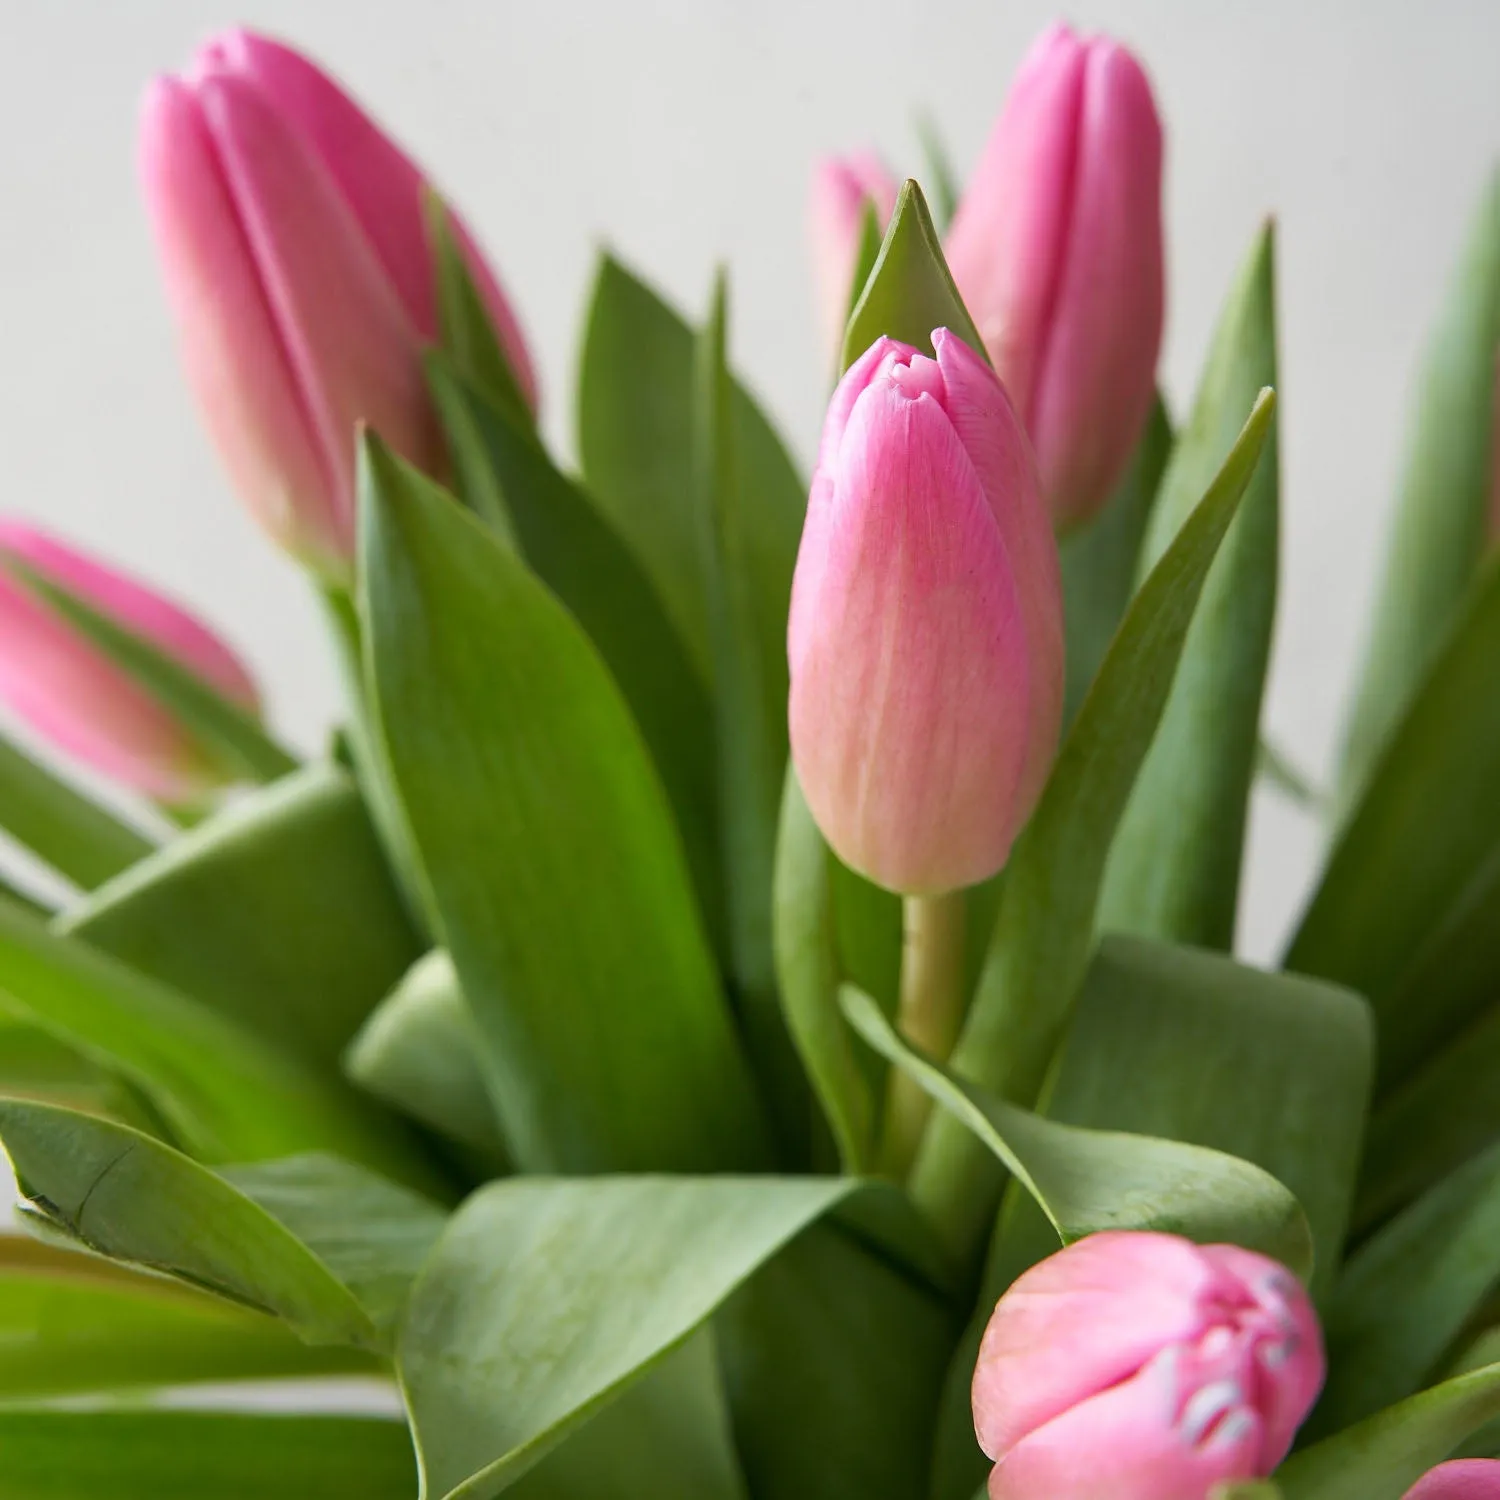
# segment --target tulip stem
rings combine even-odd
[[[903,944],[897,1026],[908,1042],[939,1061],[946,1060],[957,1037],[963,1009],[965,893],[961,890],[934,896],[906,896],[903,905]],[[901,1181],[913,1163],[930,1108],[928,1097],[908,1075],[892,1067],[887,1087],[880,1156],[881,1171]]]

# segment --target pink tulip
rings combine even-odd
[[[103,774],[167,804],[189,804],[229,779],[227,773],[181,723],[11,574],[0,568],[0,700],[39,735]],[[258,691],[247,669],[223,642],[189,614],[149,590],[32,527],[16,522],[0,522],[0,561],[18,561],[91,604],[95,609],[153,643],[245,711],[259,713]]]
[[[1151,409],[1163,318],[1162,134],[1149,82],[1133,55],[1106,37],[1081,39],[1062,24],[1044,34],[1027,57],[952,224],[947,247],[950,267],[998,372],[1018,407],[1035,446],[1047,501],[1060,527],[1078,523],[1097,513],[1128,464]]]
[[[1172,1234],[1114,1231],[1089,1236],[1023,1273],[999,1302],[986,1329],[973,1381],[973,1408],[979,1444],[996,1463],[989,1484],[990,1500],[1203,1500],[1220,1482],[1265,1477],[1280,1463],[1321,1388],[1325,1365],[1320,1331],[1308,1297],[1288,1270],[1261,1255],[1230,1245],[1197,1246]]]
[[[817,303],[824,329],[824,346],[834,358],[842,345],[867,207],[873,207],[882,231],[895,207],[899,184],[874,151],[864,151],[844,156],[829,156],[816,164],[811,187],[809,213]]]
[[[1406,1494],[1403,1500],[1500,1500],[1500,1460],[1488,1459],[1453,1460],[1428,1471]]]
[[[793,585],[789,631],[791,748],[800,784],[823,834],[845,863],[886,887],[908,894],[933,894],[981,881],[999,869],[1039,795],[1056,748],[1062,700],[1063,641],[1058,557],[1039,491],[1032,452],[1001,386],[982,358],[945,329],[934,332],[935,360],[883,337],[851,367],[835,390],[826,418]]]
[[[434,474],[445,468],[444,446],[422,370],[422,346],[436,335],[435,295],[417,170],[328,79],[283,47],[235,32],[204,49],[185,77],[158,79],[144,101],[140,169],[191,380],[236,487],[273,538],[335,584],[347,584],[354,543],[355,428],[367,421],[406,459]],[[460,237],[523,385],[532,390],[530,363],[503,297],[462,228]]]

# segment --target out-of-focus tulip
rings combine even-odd
[[[148,92],[142,114],[140,160],[143,183],[192,384],[237,488],[273,538],[334,583],[347,583],[354,547],[355,428],[367,421],[404,457],[429,472],[442,472],[445,448],[423,377],[421,349],[436,333],[434,270],[425,237],[421,175],[336,86],[289,50],[243,33],[232,33],[204,49],[185,76],[159,79]],[[521,383],[532,390],[531,364],[503,296],[460,227],[460,238]]]
[[[227,772],[181,723],[16,578],[0,568],[0,699],[39,736],[109,777],[168,804],[190,804],[228,779]],[[28,525],[5,521],[0,524],[0,561],[17,561],[89,602],[93,607],[165,651],[232,702],[252,713],[259,713],[259,695],[250,674],[232,651],[196,619],[151,591]]]
[[[864,151],[842,156],[830,156],[816,163],[810,191],[809,216],[817,304],[823,328],[824,346],[832,359],[841,348],[867,206],[872,207],[883,230],[895,207],[899,184],[875,151]]]
[[[1082,39],[1062,24],[1045,33],[1025,60],[950,229],[946,253],[957,284],[1034,443],[1048,505],[1060,527],[1082,522],[1098,511],[1123,473],[1150,412],[1163,319],[1162,134],[1149,82],[1133,55],[1106,37]]]
[[[1453,1460],[1428,1471],[1406,1494],[1403,1500],[1500,1500],[1500,1460],[1488,1459]]]
[[[1201,1246],[1166,1234],[1120,1231],[1095,1234],[1048,1258],[1021,1276],[999,1302],[984,1335],[973,1383],[973,1410],[979,1444],[996,1463],[988,1488],[993,1500],[1203,1500],[1219,1482],[1267,1476],[1280,1463],[1321,1388],[1325,1367],[1320,1330],[1309,1299],[1289,1270],[1262,1256],[1230,1245]]]
[[[791,749],[801,786],[821,830],[843,861],[882,885],[905,894],[933,894],[981,881],[1000,868],[1037,798],[1055,752],[1062,700],[1063,646],[1059,565],[1028,442],[1000,384],[982,358],[946,329],[933,333],[935,359],[882,337],[850,368],[835,391],[826,418],[793,585],[789,631]]]

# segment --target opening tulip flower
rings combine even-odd
[[[1063,24],[1045,32],[1026,59],[951,225],[946,252],[956,283],[1035,445],[1045,496],[1059,526],[1072,526],[1097,513],[1124,472],[1150,412],[1163,322],[1162,133],[1149,82],[1132,54],[1106,37],[1080,38]]]
[[[365,421],[405,458],[434,475],[444,468],[444,446],[426,390],[420,352],[438,333],[436,279],[426,220],[426,181],[419,170],[330,78],[292,50],[248,32],[233,31],[205,45],[183,76],[160,78],[146,94],[139,141],[142,179],[191,380],[214,439],[243,498],[276,541],[334,583],[347,583],[354,542],[355,427]],[[536,402],[531,363],[510,305],[460,221],[455,234],[522,392]]]
[[[1454,1460],[1440,1465],[1427,1473],[1407,1493],[1403,1500],[1500,1500],[1500,1460],[1490,1459]]]
[[[1230,1245],[1197,1246],[1175,1235],[1113,1230],[1082,1239],[1025,1272],[999,1301],[984,1335],[971,1392],[979,1445],[996,1464],[988,1484],[992,1500],[1203,1500],[1221,1482],[1268,1476],[1284,1457],[1322,1386],[1325,1366],[1320,1329],[1305,1291],[1288,1270],[1264,1256]]]
[[[0,700],[38,735],[97,771],[168,805],[190,805],[230,779],[227,769],[166,709],[6,569],[0,567]],[[30,526],[0,521],[0,561],[20,563],[90,603],[98,611],[150,641],[239,707],[258,714],[259,694],[248,671],[231,649],[195,618],[153,592]]]
[[[981,881],[999,869],[1038,797],[1057,744],[1062,697],[1063,649],[1059,564],[1029,445],[999,381],[981,357],[945,328],[932,334],[936,359],[884,337],[850,367],[833,395],[823,431],[794,578],[789,626],[791,749],[803,793],[827,840],[846,863],[885,887],[908,894],[935,894]]]
[[[821,159],[814,169],[809,202],[809,221],[817,304],[823,328],[823,341],[831,360],[840,350],[849,309],[866,211],[871,207],[883,232],[897,201],[900,184],[876,152],[868,150]]]

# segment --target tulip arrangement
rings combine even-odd
[[[347,717],[324,755],[303,761],[274,739],[247,667],[185,612],[28,524],[0,525],[0,698],[28,733],[136,795],[139,815],[107,806],[37,753],[0,740],[0,824],[73,891],[58,905],[15,887],[0,897],[0,1128],[32,1237],[0,1237],[0,1500],[167,1496],[639,1500],[1494,1500],[1500,1496],[1500,720],[1500,574],[1494,561],[1500,178],[1488,190],[1423,373],[1394,546],[1336,789],[1302,786],[1258,740],[1277,571],[1275,241],[1263,231],[1229,291],[1196,396],[1173,416],[1155,390],[1163,307],[1162,133],[1146,73],[1123,46],[1055,28],[1028,57],[965,192],[934,162],[935,202],[867,155],[820,167],[812,195],[817,285],[836,382],[808,482],[729,363],[725,281],[698,323],[606,257],[586,316],[574,472],[538,436],[539,388],[517,317],[475,240],[425,175],[324,72],[278,42],[233,32],[146,95],[142,179],[190,380],[235,489],[316,588],[347,675]],[[1328,861],[1279,972],[1231,957],[1247,802],[1259,774],[1326,820]],[[366,1409],[329,1411],[303,1381],[374,1377]],[[277,1381],[274,1409],[221,1394],[243,1381]]]

